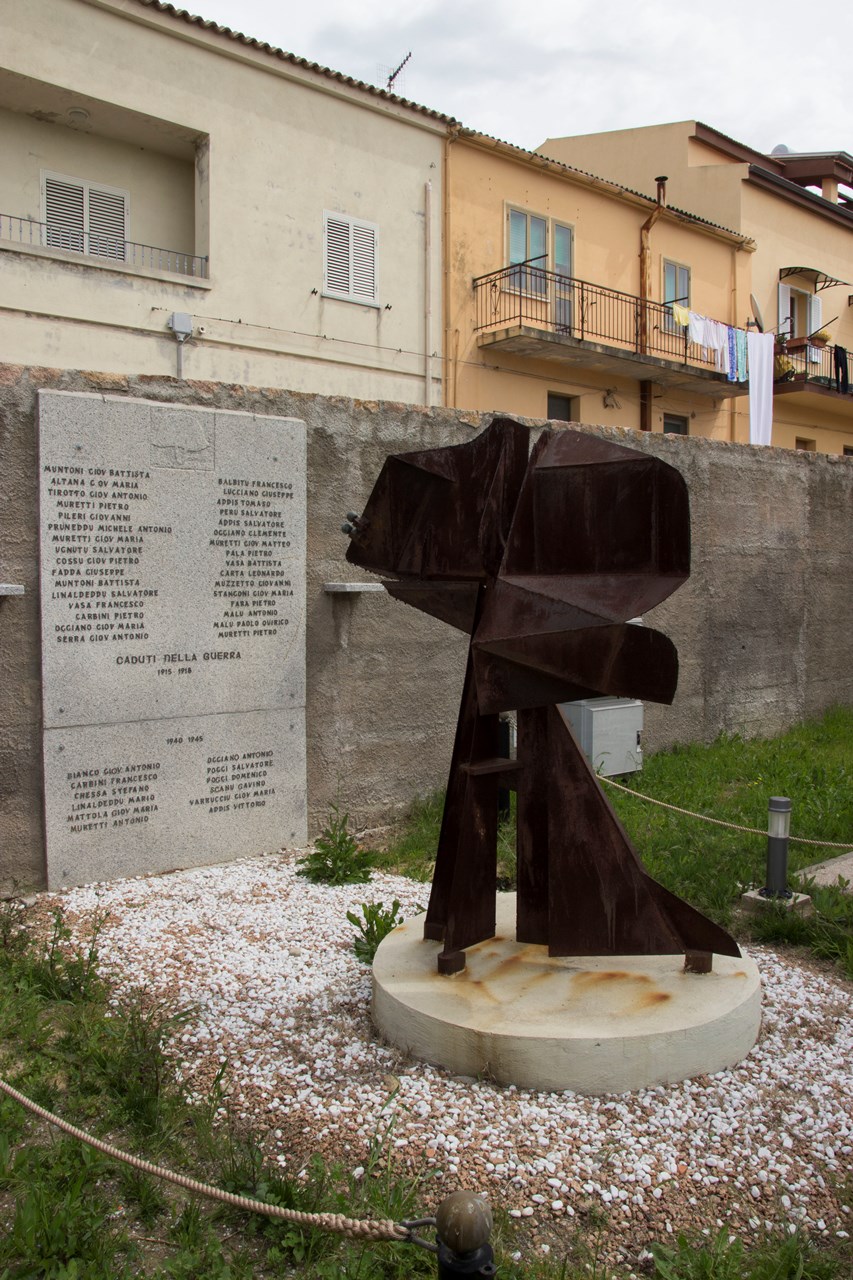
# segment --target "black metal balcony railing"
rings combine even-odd
[[[0,239],[24,246],[51,248],[129,265],[146,270],[159,271],[206,279],[208,275],[208,258],[120,239],[102,234],[86,233],[11,215],[0,213]]]
[[[688,330],[675,322],[669,306],[554,272],[528,262],[508,267],[474,279],[476,331],[481,333],[514,325],[529,326],[576,339],[600,342],[634,353],[645,354],[711,369],[716,367],[714,354],[689,341]]]
[[[798,344],[794,350],[789,345],[785,351],[778,350],[775,359],[774,376],[777,383],[792,382],[799,385],[807,384],[820,386],[834,391],[845,392],[842,364],[846,364],[846,394],[853,393],[853,353],[846,352],[837,366],[833,346]]]

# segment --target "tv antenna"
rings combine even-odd
[[[386,89],[389,93],[392,91],[395,81],[412,57],[412,51],[409,51],[396,68],[391,71],[387,78]]]

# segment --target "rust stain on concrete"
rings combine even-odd
[[[583,988],[591,988],[619,981],[650,985],[653,980],[646,975],[630,973],[626,971],[612,970],[602,970],[604,971],[578,973],[573,976],[573,983]]]

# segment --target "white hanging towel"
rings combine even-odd
[[[688,314],[689,338],[691,342],[700,345],[705,345],[705,317],[691,310]]]
[[[759,333],[750,331],[747,336],[749,375],[750,444],[771,445],[773,408],[773,373],[775,336],[771,333]]]

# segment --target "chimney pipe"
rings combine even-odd
[[[656,177],[657,195],[657,203],[662,207],[666,207],[666,184],[668,180],[668,176],[665,175]]]

